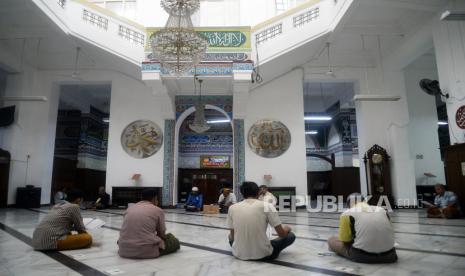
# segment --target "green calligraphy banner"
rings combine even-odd
[[[230,53],[241,52],[251,52],[251,32],[250,27],[222,28],[224,27],[200,27],[195,29],[200,35],[207,39],[209,44],[207,52],[226,52]],[[146,51],[151,51],[150,42],[151,44],[151,36],[162,28],[147,28],[147,38]]]

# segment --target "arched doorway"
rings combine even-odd
[[[175,183],[174,192],[175,202],[182,203],[187,199],[188,194],[193,186],[197,186],[204,195],[204,200],[205,204],[216,203],[220,189],[227,186],[232,188],[233,184],[233,135],[232,122],[230,116],[222,109],[216,106],[206,104],[205,118],[211,127],[208,131],[199,134],[192,131],[189,127],[194,118],[195,107],[191,107],[184,111],[177,119],[175,130]]]

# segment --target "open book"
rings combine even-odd
[[[421,201],[422,205],[426,207],[434,207],[435,205],[427,201]]]
[[[96,218],[83,218],[83,222],[87,230],[94,230],[102,227],[105,223],[104,221]]]

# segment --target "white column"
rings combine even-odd
[[[59,92],[58,86],[54,85],[50,78],[45,74],[28,67],[24,66],[21,74],[8,76],[7,87],[5,92],[5,96],[45,96],[48,100],[44,102],[32,101],[34,102],[16,101],[12,102],[6,101],[4,105],[16,105],[16,116],[14,124],[5,129],[3,135],[4,135],[1,147],[11,153],[12,161],[10,171],[8,204],[15,204],[16,189],[30,184],[42,188],[41,195],[41,204],[50,204],[51,181],[53,168],[53,161],[58,104]]]
[[[372,87],[370,91],[377,91],[376,94],[400,95],[402,99],[393,102],[389,101],[360,101],[356,102],[356,111],[359,142],[359,148],[361,171],[361,190],[363,194],[368,194],[363,156],[375,143],[386,149],[391,158],[391,179],[393,194],[396,201],[408,199],[413,206],[416,198],[414,170],[414,164],[410,157],[408,134],[409,115],[406,94],[405,83],[402,71],[391,69],[384,72],[384,86]],[[362,93],[366,93],[365,89],[361,85]]]

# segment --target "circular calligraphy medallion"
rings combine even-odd
[[[277,157],[281,155],[288,150],[291,142],[291,137],[290,133],[288,129],[284,124],[279,121],[269,120],[262,120],[257,122],[249,129],[248,136],[248,142],[249,146],[253,152],[262,157],[269,158],[273,158]]]
[[[465,129],[465,105],[458,108],[458,109],[456,113],[456,122],[458,127],[462,129]]]
[[[138,120],[128,125],[123,131],[121,137],[121,143],[123,148],[127,154],[135,158],[140,159],[147,158],[153,155],[161,148],[163,140],[163,135],[161,130],[158,125],[151,121],[145,120]]]

